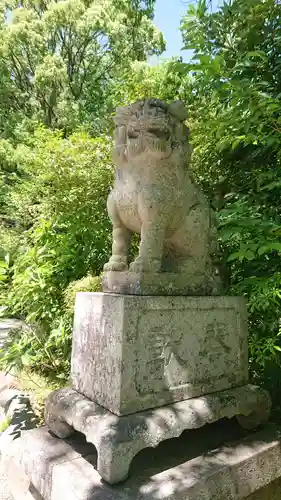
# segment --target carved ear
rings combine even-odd
[[[174,116],[180,121],[182,122],[186,120],[188,115],[187,109],[182,101],[178,100],[179,101],[175,101],[168,105],[168,112],[172,114]]]
[[[126,107],[118,107],[117,106],[115,115],[113,119],[115,123],[115,124],[120,125],[124,124],[125,125],[127,123],[131,113],[130,107],[128,106]]]

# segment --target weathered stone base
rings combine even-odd
[[[180,436],[185,429],[196,429],[225,417],[229,418],[237,416],[239,423],[245,428],[255,428],[268,420],[270,409],[270,399],[266,391],[256,386],[248,385],[242,387],[216,393],[180,402],[154,409],[119,417],[86,398],[72,389],[64,389],[56,391],[49,396],[46,403],[45,416],[46,424],[55,435],[61,438],[67,438],[76,430],[86,435],[86,440],[95,446],[98,454],[97,469],[101,477],[109,483],[114,484],[125,480],[128,476],[131,463],[134,457],[143,449],[149,447],[156,447],[161,441]]]
[[[218,295],[222,295],[222,287],[219,278],[213,277],[203,274],[188,274],[183,272],[179,273],[166,272],[154,273],[139,273],[128,271],[119,272],[117,271],[108,271],[103,274],[102,284],[103,292],[106,292],[129,295],[168,296],[197,296]]]
[[[146,450],[139,455],[134,462],[132,477],[122,485],[112,486],[105,484],[95,469],[95,453],[91,445],[81,442],[80,435],[64,441],[52,437],[45,428],[31,430],[24,433],[22,438],[14,442],[8,449],[4,458],[10,487],[14,500],[237,500],[279,500],[281,491],[281,459],[280,432],[274,426],[240,439],[234,424],[231,420],[226,423],[228,430],[214,424],[199,430],[184,433],[180,441],[184,441],[182,447],[178,445],[178,440],[171,440],[161,444],[154,452],[153,458],[149,460],[150,450]],[[184,453],[183,459],[178,460],[178,456]],[[231,437],[238,440],[231,442]],[[225,439],[227,444],[221,445]]]
[[[244,298],[231,296],[219,297],[161,297],[122,295],[102,293],[80,292],[76,298],[72,344],[71,385],[75,390],[113,413],[120,416],[162,406],[212,393],[246,385],[248,381],[248,355],[246,302]]]

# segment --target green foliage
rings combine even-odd
[[[4,254],[4,252],[1,252],[0,255],[0,316],[3,314],[6,308],[6,302],[7,294],[9,289],[9,285],[11,280],[11,276],[12,270],[10,256],[9,254]],[[2,257],[1,259],[1,255],[2,253]],[[1,246],[0,249],[1,251]]]
[[[161,33],[157,31],[151,21],[155,0],[97,0],[93,1],[73,0],[35,2],[31,0],[24,0],[20,5],[12,0],[0,1],[0,11],[2,18],[0,25],[0,134],[7,138],[16,138],[23,128],[37,121],[44,123],[47,127],[63,129],[65,133],[69,133],[78,125],[86,122],[90,125],[98,126],[99,117],[103,116],[112,79],[129,66],[132,60],[144,60],[147,55],[161,52],[164,48],[164,41]],[[9,14],[4,16],[8,8]]]
[[[24,370],[39,371],[47,377],[47,379],[53,382],[66,383],[69,377],[73,317],[76,293],[83,291],[101,291],[100,281],[100,277],[90,275],[82,279],[71,282],[66,289],[64,293],[60,308],[56,308],[56,317],[51,316],[49,324],[43,321],[44,317],[38,317],[36,323],[22,329],[12,331],[5,347],[2,351],[0,359],[0,366],[6,370],[20,373]],[[46,310],[52,306],[47,302],[45,306]]]
[[[13,331],[10,336],[4,348],[0,350],[0,368],[18,374],[24,369],[38,371],[48,377],[53,381],[58,381],[67,382],[69,376],[70,364],[71,340],[71,330],[65,327],[64,320],[61,318],[53,322],[53,328],[44,330],[39,324],[35,326]]]
[[[48,326],[39,317],[36,323],[22,329],[12,331],[5,347],[0,354],[0,366],[6,370],[20,373],[24,370],[39,371],[47,377],[47,379],[53,382],[66,383],[69,376],[73,318],[76,294],[79,292],[96,292],[101,291],[101,284],[100,277],[89,275],[81,279],[71,282],[64,292],[61,307],[57,311],[57,316]],[[45,307],[48,308],[48,302]]]
[[[3,283],[7,280],[7,272],[8,266],[6,260],[2,260],[4,261],[0,261],[0,282]]]
[[[153,97],[162,99],[167,101],[171,101],[177,99],[183,99],[187,82],[189,77],[181,74],[181,65],[177,71],[177,60],[173,59],[162,63],[160,66],[151,66],[145,62],[137,62],[133,63],[128,71],[123,73],[118,79],[116,78],[112,88],[111,99],[111,106],[113,111],[119,104],[124,106],[142,98]]]
[[[30,326],[22,332],[14,332],[0,362],[7,369],[13,367],[40,370],[66,379],[69,367],[71,328],[74,296],[77,290],[99,289],[99,278],[90,277],[99,274],[108,256],[111,243],[111,226],[107,216],[106,201],[113,174],[111,162],[111,140],[107,134],[111,124],[112,101],[117,102],[120,82],[124,83],[134,61],[144,61],[147,56],[160,53],[164,48],[163,36],[152,23],[155,0],[115,0],[75,1],[71,0],[38,2],[26,0],[19,4],[13,0],[0,1],[0,281],[0,307],[4,305],[6,313],[24,317]]]
[[[9,197],[9,203],[6,209],[15,226],[20,228],[20,241],[12,266],[9,270],[11,282],[4,297],[3,302],[12,314],[25,317],[31,327],[23,332],[16,334],[6,348],[0,363],[7,369],[17,366],[19,370],[24,366],[50,373],[54,376],[67,378],[69,366],[71,339],[71,327],[69,307],[65,305],[65,291],[70,282],[74,284],[70,287],[75,294],[75,287],[85,287],[87,279],[95,289],[97,278],[88,278],[80,285],[76,281],[89,273],[99,273],[108,257],[110,246],[111,228],[107,215],[106,202],[113,171],[111,163],[111,142],[107,137],[91,138],[86,134],[77,133],[64,140],[59,133],[38,128],[31,147],[17,147],[15,153],[19,158],[25,172],[24,178],[14,185]],[[7,267],[6,263],[1,266],[3,279],[6,277]]]
[[[106,202],[113,172],[111,161],[111,138],[103,132],[109,129],[113,99],[117,103],[120,82],[124,83],[134,61],[145,61],[147,56],[161,53],[164,48],[163,36],[152,23],[155,0],[72,0],[37,2],[25,0],[19,4],[13,0],[0,1],[0,306],[8,313],[24,317],[30,326],[22,332],[14,332],[0,363],[6,368],[15,367],[21,369],[25,366],[66,378],[69,367],[71,328],[74,298],[77,290],[99,290],[99,278],[93,276],[99,274],[108,258],[111,242],[111,226],[107,217]]]
[[[258,0],[225,2],[217,12],[209,13],[204,0],[200,0],[196,6],[191,6],[182,23],[181,27],[186,48],[194,50],[194,57],[190,64],[181,64],[182,71],[192,75],[191,93],[188,102],[193,128],[193,141],[195,145],[194,169],[218,211],[225,261],[231,267],[228,279],[231,292],[246,295],[249,299],[250,345],[251,363],[253,375],[257,376],[265,372],[269,363],[280,364],[279,319],[281,315],[281,293],[280,270],[281,236],[280,204],[281,144],[280,138],[281,114],[280,100],[281,34],[279,22],[281,11],[281,4],[272,0]]]
[[[39,129],[35,135],[35,140],[32,148],[24,148],[21,160],[27,175],[23,181],[15,186],[10,197],[9,211],[15,220],[24,218],[32,226],[23,233],[20,250],[13,266],[13,279],[8,298],[10,310],[13,314],[26,315],[28,321],[34,322],[38,321],[49,324],[59,314],[64,290],[70,282],[85,276],[88,272],[99,273],[109,254],[111,230],[106,208],[106,200],[113,173],[110,159],[111,143],[106,137],[91,139],[85,134],[75,134],[67,140],[61,138],[61,134]]]

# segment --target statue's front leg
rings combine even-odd
[[[106,263],[104,267],[104,271],[123,271],[128,269],[128,254],[131,237],[131,232],[125,227],[120,219],[115,201],[113,195],[111,194],[108,199],[107,208],[108,206],[108,212],[113,225],[112,238],[113,236],[112,250],[112,254],[110,258],[108,263]]]
[[[164,243],[164,239],[166,230],[166,220],[164,216],[156,213],[152,210],[151,216],[143,218],[141,230],[141,239],[138,256],[130,266],[130,270],[134,272],[152,272],[150,273],[160,272],[162,265]]]

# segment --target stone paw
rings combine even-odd
[[[109,260],[109,262],[105,264],[103,269],[104,269],[105,273],[107,271],[126,271],[128,268],[127,263],[123,261],[115,259],[113,260]]]
[[[132,262],[130,266],[130,270],[131,272],[140,273],[144,272],[151,273],[156,273],[160,271],[161,263],[157,260],[151,262],[147,262],[138,258],[133,262]]]

